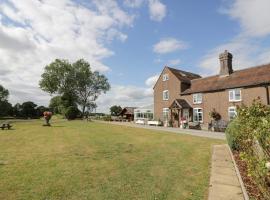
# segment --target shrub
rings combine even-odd
[[[212,118],[217,121],[221,119],[221,116],[214,108],[209,114],[211,118]]]
[[[270,107],[264,105],[259,101],[255,100],[250,107],[243,106],[237,109],[237,117],[230,124],[226,132],[228,142],[232,149],[239,150],[241,159],[245,160],[247,164],[248,169],[248,175],[252,177],[257,184],[263,195],[265,195],[265,199],[270,199],[270,173],[266,167],[266,163],[270,161]]]
[[[73,106],[71,106],[67,108],[65,112],[65,117],[69,120],[73,120],[77,118],[79,116],[80,112],[77,107]]]
[[[231,148],[231,149],[235,150],[239,150],[239,143],[240,137],[239,137],[240,135],[238,129],[239,131],[240,126],[239,121],[236,119],[234,120],[233,121],[229,123],[228,127],[226,129],[226,136],[228,144]]]

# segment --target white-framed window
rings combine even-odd
[[[163,100],[169,100],[169,91],[168,90],[164,90],[163,93]]]
[[[241,101],[241,89],[237,88],[239,89],[233,89],[229,90],[229,100],[230,102]]]
[[[228,112],[229,120],[231,120],[235,118],[237,114],[237,110],[235,106],[230,107],[228,108]]]
[[[197,94],[193,94],[193,103],[196,104],[201,104],[202,102],[202,93],[195,93]]]
[[[169,108],[163,108],[163,118],[165,121],[169,119]]]
[[[163,74],[163,81],[165,81],[169,80],[169,75],[167,74]]]
[[[193,111],[193,121],[196,122],[203,122],[203,109],[201,108],[194,108]]]

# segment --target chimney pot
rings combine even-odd
[[[219,56],[220,64],[220,76],[228,76],[233,73],[232,62],[233,55],[229,52],[226,49],[223,54],[222,52]]]

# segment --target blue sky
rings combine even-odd
[[[110,106],[116,104],[124,106],[141,106],[153,103],[152,88],[158,75],[166,64],[167,65],[206,76],[217,73],[219,68],[218,54],[226,49],[234,54],[234,68],[239,69],[270,62],[270,0],[206,0],[202,1],[192,0],[78,0],[45,0],[41,1],[35,0],[24,1],[8,0],[1,0],[0,7],[0,83],[10,90],[10,101],[13,103],[31,100],[39,104],[47,105],[51,97],[38,88],[38,82],[45,66],[57,58],[63,58],[72,61],[81,58],[88,60],[94,70],[102,71],[108,77],[112,87],[111,91],[98,99],[98,111],[107,112]]]

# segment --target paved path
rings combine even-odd
[[[148,129],[153,130],[164,131],[176,133],[183,134],[187,134],[195,136],[205,137],[209,138],[225,140],[225,134],[220,132],[214,132],[199,130],[185,129],[166,127],[153,126],[143,125],[139,125],[134,123],[126,122],[111,122],[99,121],[95,121],[98,122],[110,124],[127,126],[132,127]]]
[[[228,145],[215,145],[213,148],[212,162],[210,183],[208,200],[244,200],[244,198],[240,183],[238,179],[237,175],[232,159]]]

